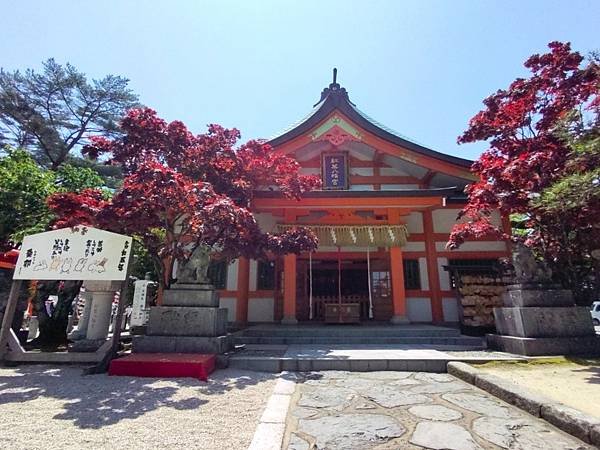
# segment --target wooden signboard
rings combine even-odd
[[[84,226],[72,228],[65,228],[28,236],[24,238],[16,265],[13,279],[18,280],[93,280],[100,281],[125,280],[127,267],[131,251],[132,243],[131,237]]]
[[[14,272],[12,285],[0,330],[0,361],[4,359],[7,351],[7,344],[12,333],[11,348],[18,345],[11,326],[17,303],[19,291],[23,280],[71,280],[122,281],[120,298],[124,300],[127,294],[129,267],[132,245],[132,237],[109,232],[86,226],[77,226],[26,236],[23,241]],[[19,344],[19,359],[23,361],[42,362],[71,362],[72,357],[66,358],[62,357],[55,359],[51,358],[52,353],[34,353],[29,359]],[[121,327],[116,326],[109,350],[97,357],[103,360],[103,368],[116,353],[120,336]],[[125,301],[119,301],[116,323],[121,323]],[[40,355],[46,359],[40,361]]]

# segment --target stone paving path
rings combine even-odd
[[[421,449],[506,449],[539,450],[592,449],[588,445],[560,431],[549,424],[497,399],[481,390],[446,374],[411,372],[352,372],[327,371],[299,374],[288,416],[283,448],[288,450]]]

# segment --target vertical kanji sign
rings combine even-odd
[[[348,189],[348,173],[347,154],[342,152],[338,152],[336,153],[324,153],[322,157],[322,177],[323,189],[330,190],[344,190]]]

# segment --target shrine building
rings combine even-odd
[[[466,199],[462,189],[474,179],[469,169],[472,161],[429,149],[386,127],[363,113],[350,99],[347,91],[336,82],[334,71],[334,81],[321,92],[321,98],[306,117],[269,141],[275,151],[295,157],[301,166],[301,173],[321,176],[323,185],[321,190],[308,193],[299,201],[284,198],[278,192],[265,190],[257,193],[252,208],[262,229],[274,233],[296,225],[310,227],[319,237],[319,246],[316,252],[284,256],[271,261],[258,261],[241,258],[231,263],[212,263],[209,274],[220,292],[221,306],[228,309],[228,320],[239,324],[267,322],[292,323],[327,320],[328,304],[348,305],[360,321],[391,321],[395,323],[458,323],[457,296],[451,285],[447,265],[474,264],[489,264],[509,255],[506,242],[495,240],[469,241],[453,252],[446,249],[449,234]],[[494,222],[507,228],[508,223],[496,215]]]

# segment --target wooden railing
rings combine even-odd
[[[313,297],[313,315],[316,320],[323,320],[325,312],[325,304],[330,303],[339,303],[339,300],[337,296],[333,297],[322,297]],[[360,308],[360,319],[368,319],[369,315],[369,300],[367,296],[350,295],[346,296],[342,296],[341,303],[358,303]]]

